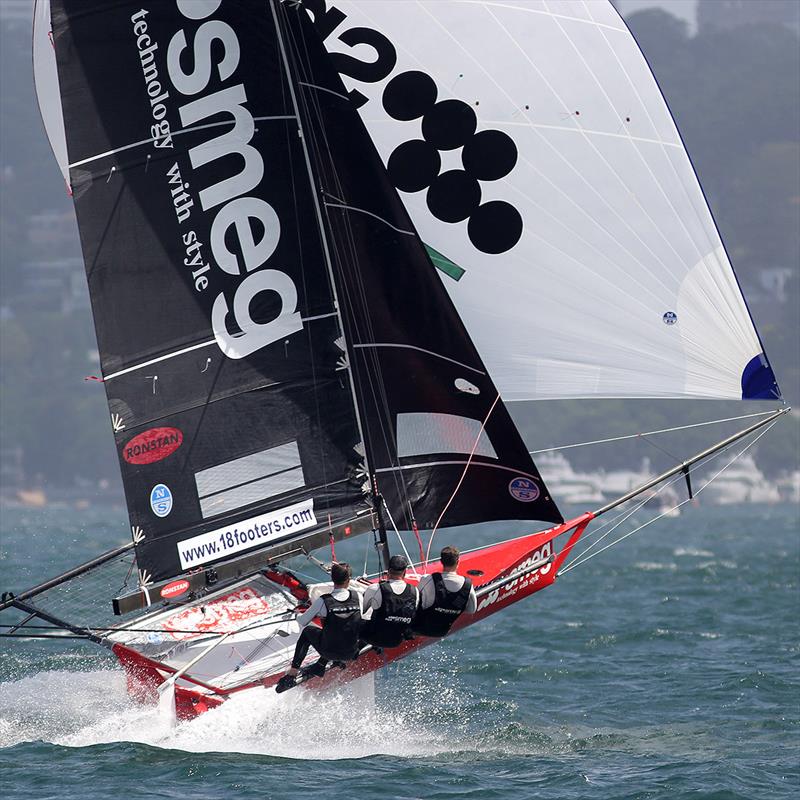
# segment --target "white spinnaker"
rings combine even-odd
[[[480,182],[481,203],[502,199],[520,212],[524,226],[518,244],[499,254],[482,253],[470,240],[468,222],[442,222],[427,206],[428,189],[400,193],[423,240],[465,270],[459,281],[442,278],[505,400],[583,397],[679,397],[742,398],[742,370],[762,349],[720,238],[666,103],[632,35],[607,0],[557,0],[478,2],[467,0],[337,0],[331,5],[347,15],[325,40],[327,49],[369,63],[379,51],[352,28],[378,30],[394,44],[398,59],[390,74],[374,84],[344,76],[346,85],[368,98],[360,111],[386,164],[401,143],[424,137],[421,119],[394,120],[383,106],[384,91],[398,76],[413,70],[429,75],[437,85],[437,101],[459,99],[477,114],[477,131],[498,130],[512,138],[519,154],[506,178]],[[462,148],[441,151],[441,172],[462,169]]]
[[[41,116],[52,150],[64,177],[66,185],[70,186],[67,150],[54,47],[51,38],[50,0],[35,0],[32,47],[35,89]]]
[[[741,372],[761,351],[759,340],[698,182],[663,97],[633,37],[607,0],[338,0],[326,3],[318,0],[307,7],[326,10],[336,22],[325,43],[328,50],[366,64],[381,60],[368,32],[379,31],[393,44],[397,58],[391,71],[373,83],[343,75],[346,84],[368,99],[360,110],[385,163],[402,143],[422,139],[422,119],[394,120],[383,107],[384,90],[400,75],[419,71],[434,79],[438,101],[458,99],[468,104],[477,116],[477,130],[507,133],[517,148],[516,164],[504,178],[480,181],[481,204],[502,200],[517,209],[524,223],[520,240],[499,255],[480,251],[469,238],[469,221],[443,222],[428,209],[427,190],[400,193],[423,240],[465,271],[459,281],[442,277],[505,401],[577,397],[680,397],[741,398]],[[39,105],[55,156],[68,183],[68,164],[50,27],[50,0],[37,0],[34,24],[34,68]],[[442,172],[463,170],[462,147],[440,151]]]

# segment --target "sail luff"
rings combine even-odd
[[[295,81],[289,61],[280,22],[275,5],[275,0],[267,0],[274,25],[287,80],[287,84],[298,127],[298,134],[301,140],[304,163],[308,179],[323,252],[341,335],[342,346],[347,359],[346,371],[361,441],[364,445],[364,472],[369,475],[369,454],[361,418],[361,411],[356,395],[353,375],[350,366],[352,359],[342,317],[328,239],[319,200],[319,188],[313,172],[295,87]]]

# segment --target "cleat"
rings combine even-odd
[[[281,693],[287,690],[296,686],[296,677],[292,675],[286,674],[280,678],[275,687],[276,693]]]

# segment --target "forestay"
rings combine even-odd
[[[505,400],[584,397],[778,398],[779,392],[726,253],[671,114],[636,42],[610,2],[544,0],[493,2],[374,0],[305,0],[309,8],[424,242],[432,248],[444,282]]]

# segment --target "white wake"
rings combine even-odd
[[[123,672],[115,670],[86,672],[51,671],[0,684],[0,747],[8,747],[24,742],[41,741],[68,747],[82,747],[119,742],[132,742],[192,752],[235,752],[308,759],[346,759],[381,754],[406,757],[429,756],[454,749],[452,740],[448,743],[435,728],[426,729],[423,723],[428,710],[421,707],[419,693],[413,701],[416,708],[377,708],[367,679],[322,693],[298,689],[279,695],[271,689],[255,690],[232,696],[227,702],[193,720],[172,724],[167,713],[155,706],[143,706],[128,698]],[[474,743],[463,742],[464,749],[473,749]]]

